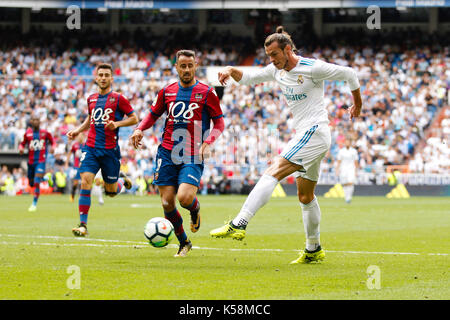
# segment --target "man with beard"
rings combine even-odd
[[[118,136],[119,128],[136,124],[138,120],[136,115],[128,100],[121,94],[112,90],[112,66],[104,63],[97,66],[95,79],[100,92],[90,95],[87,100],[88,108],[88,117],[79,127],[68,132],[67,135],[70,139],[74,139],[82,132],[89,129],[87,140],[83,148],[80,160],[81,164],[79,170],[81,178],[81,185],[79,203],[80,224],[71,230],[75,236],[87,236],[87,220],[91,202],[91,189],[97,172],[101,169],[106,195],[112,197],[121,192],[123,187],[129,190],[132,186],[131,180],[120,172],[120,149],[118,143]]]
[[[191,218],[190,228],[193,233],[197,232],[200,227],[200,204],[196,196],[204,167],[203,160],[210,154],[210,146],[222,132],[224,128],[223,116],[218,96],[213,88],[196,80],[195,75],[197,64],[195,58],[195,52],[190,50],[179,50],[176,55],[176,69],[180,80],[168,85],[160,90],[151,108],[150,112],[139,125],[130,138],[132,144],[136,149],[140,147],[143,136],[143,131],[151,127],[160,116],[167,112],[162,142],[158,149],[153,183],[158,186],[165,217],[173,224],[177,238],[180,243],[179,249],[175,257],[184,257],[191,250],[192,245],[183,228],[183,220],[176,207],[176,197],[182,207],[189,210]],[[213,129],[209,131],[211,119],[213,123]]]
[[[306,58],[299,55],[290,35],[280,25],[275,33],[268,36],[264,44],[265,51],[272,63],[255,73],[244,72],[232,66],[226,67],[218,75],[220,83],[225,84],[232,78],[242,85],[254,85],[265,82],[274,81],[278,84],[292,113],[296,133],[281,153],[266,170],[249,195],[236,217],[224,226],[211,230],[210,235],[216,238],[229,238],[240,240],[245,238],[246,228],[250,220],[255,216],[256,212],[268,202],[274,189],[280,181],[293,173],[296,179],[299,203],[302,210],[303,221],[306,237],[306,248],[292,264],[307,263],[320,261],[325,258],[325,253],[320,244],[320,229],[321,211],[315,193],[315,188],[320,174],[320,163],[330,148],[331,142],[328,114],[324,100],[324,81],[343,80],[347,82],[353,97],[353,104],[348,110],[351,119],[360,116],[362,104],[359,81],[355,71],[350,68],[324,62],[319,60]]]

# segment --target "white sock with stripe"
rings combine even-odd
[[[243,226],[247,225],[251,218],[255,215],[257,211],[266,204],[271,197],[272,193],[279,181],[275,177],[268,175],[263,175],[250,193],[240,211],[238,215],[232,221],[233,225],[238,226]]]
[[[317,249],[320,245],[320,225],[321,213],[319,205],[316,197],[309,203],[307,204],[299,203],[302,209],[302,213],[304,228],[306,236],[306,249],[309,251],[313,251]]]

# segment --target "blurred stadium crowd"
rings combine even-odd
[[[115,78],[113,88],[126,96],[141,119],[149,112],[149,108],[158,91],[167,84],[177,80],[174,65],[174,52],[182,47],[197,49],[200,67],[234,65],[241,65],[245,58],[252,57],[253,65],[262,66],[268,63],[262,45],[225,33],[206,34],[187,40],[190,31],[177,31],[164,38],[138,30],[133,34],[121,34],[114,37],[102,37],[101,33],[88,31],[76,37],[50,33],[43,37],[33,37],[34,30],[20,42],[15,41],[6,27],[0,30],[3,42],[0,46],[0,151],[16,150],[26,129],[30,114],[39,114],[42,127],[50,131],[58,143],[53,155],[49,156],[47,167],[52,169],[53,179],[58,171],[66,174],[63,191],[69,187],[70,169],[65,166],[71,143],[64,134],[85,120],[87,107],[86,98],[97,89],[92,80],[93,69],[99,61],[113,63]],[[450,150],[448,144],[450,129],[449,89],[450,85],[450,49],[447,36],[429,35],[413,29],[380,33],[370,36],[344,30],[337,30],[334,36],[318,40],[297,30],[291,33],[301,55],[355,68],[360,80],[363,99],[363,111],[360,118],[350,122],[346,110],[351,103],[351,93],[344,82],[325,82],[325,103],[329,112],[333,135],[332,147],[322,164],[322,172],[333,174],[336,155],[346,139],[351,139],[359,152],[359,173],[374,173],[385,172],[387,166],[402,165],[405,171],[421,173],[450,173]],[[214,146],[212,157],[205,166],[202,187],[204,193],[246,192],[258,178],[267,166],[267,162],[280,152],[293,134],[290,113],[276,83],[266,83],[253,87],[231,85],[224,88],[221,104],[225,115],[226,130]],[[151,185],[153,162],[165,122],[160,119],[154,127],[145,132],[144,149],[136,151],[127,142],[133,128],[120,128],[120,145],[122,153],[122,170],[130,175],[137,183],[134,192],[155,192]],[[10,173],[5,166],[0,173],[0,185],[5,193],[6,180],[13,181],[21,188],[26,187],[24,170],[19,168]],[[201,68],[198,73],[199,79],[207,82]],[[355,44],[354,38],[361,39]]]

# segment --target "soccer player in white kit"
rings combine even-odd
[[[351,147],[351,140],[347,139],[344,147],[340,149],[337,155],[337,159],[336,174],[339,178],[339,183],[341,183],[343,187],[345,200],[348,204],[351,202],[354,190],[354,185],[356,181],[356,172],[358,165],[358,161],[359,159],[358,154],[355,148]]]
[[[258,72],[253,74],[245,73],[234,67],[229,66],[217,74],[222,85],[226,84],[230,77],[242,85],[254,85],[268,81],[276,81],[279,85],[293,114],[296,132],[283,151],[266,170],[247,198],[238,215],[227,224],[210,232],[211,236],[218,238],[229,237],[234,239],[241,240],[245,237],[245,228],[258,209],[267,203],[272,193],[279,181],[292,174],[296,176],[296,182],[306,237],[306,247],[299,258],[290,263],[307,263],[324,259],[325,254],[320,245],[320,234],[319,227],[321,214],[319,205],[314,193],[319,176],[320,163],[330,147],[331,138],[327,111],[324,102],[324,80],[343,80],[347,81],[353,96],[354,103],[349,109],[351,119],[360,115],[362,103],[357,75],[353,69],[299,56],[289,34],[283,31],[283,27],[278,27],[277,32],[267,37],[264,46],[271,63]]]

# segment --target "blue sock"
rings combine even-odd
[[[88,213],[91,205],[91,190],[83,189],[80,190],[79,203],[79,208],[80,222],[86,224],[87,224],[88,217]]]
[[[33,205],[36,206],[40,195],[40,183],[42,179],[39,177],[35,177],[34,180],[34,190]]]

